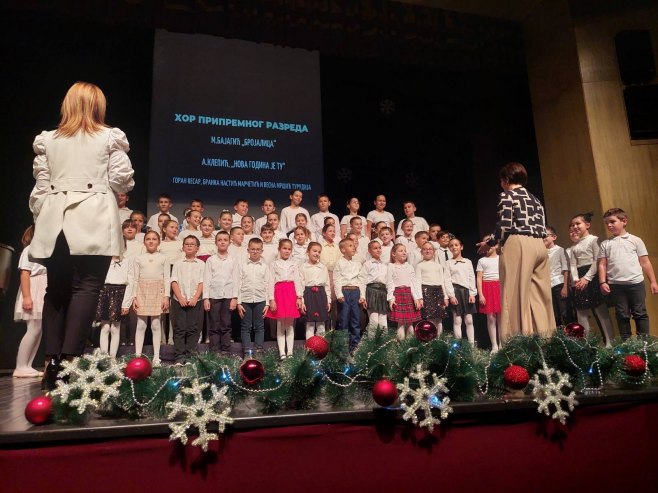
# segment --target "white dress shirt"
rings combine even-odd
[[[197,258],[190,259],[184,258],[174,263],[170,283],[178,283],[181,295],[188,299],[192,298],[198,289],[199,285],[203,283],[205,263]],[[175,294],[172,296],[177,300]]]
[[[361,275],[361,270],[362,264],[353,259],[348,260],[343,256],[341,256],[335,265],[333,273],[335,295],[338,299],[344,297],[342,290],[344,286],[354,286],[360,288],[360,298],[365,298],[365,285],[363,277]]]
[[[456,284],[469,289],[469,296],[477,296],[477,290],[475,280],[475,276],[472,263],[468,258],[462,258],[457,260],[453,258],[448,261],[447,266],[450,273],[450,277],[453,285]],[[448,294],[450,297],[454,296],[454,291]]]
[[[217,253],[207,259],[204,270],[203,289],[203,299],[224,299],[237,298],[237,293],[239,286],[239,267],[238,262],[234,257],[229,254],[221,256]]]
[[[299,268],[300,281],[302,288],[317,286],[321,286],[324,287],[327,297],[327,303],[331,303],[331,294],[329,286],[329,277],[327,267],[319,262],[315,263],[305,262]]]
[[[380,260],[376,260],[371,258],[364,262],[361,272],[362,277],[366,285],[373,283],[379,283],[386,284],[387,270],[388,264]]]
[[[267,264],[261,259],[254,261],[248,259],[244,262],[239,264],[239,284],[237,300],[238,304],[245,303],[254,303],[263,302],[268,300],[268,286],[270,282],[270,270]]]

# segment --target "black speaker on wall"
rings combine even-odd
[[[656,74],[656,67],[652,47],[650,31],[646,30],[625,30],[618,33],[615,37],[615,42],[619,69],[621,78],[624,85],[644,84],[652,81]]]
[[[632,140],[658,139],[658,85],[646,85],[642,86],[632,86],[624,88],[624,99],[626,108],[627,118],[630,136]]]

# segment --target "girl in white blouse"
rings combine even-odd
[[[161,363],[159,358],[161,338],[161,330],[160,315],[168,310],[169,306],[170,274],[170,267],[166,256],[159,252],[160,239],[157,233],[153,231],[145,233],[144,241],[146,252],[134,257],[128,272],[128,288],[124,297],[122,308],[122,314],[127,315],[131,305],[138,317],[135,344],[136,355],[141,355],[145,337],[148,317],[151,317],[151,328],[153,340],[153,363],[156,367]]]
[[[469,259],[462,257],[463,243],[456,238],[449,241],[449,248],[454,257],[447,262],[447,267],[450,272],[450,276],[452,281],[453,291],[448,293],[453,313],[453,328],[455,338],[461,339],[462,335],[462,321],[465,323],[467,339],[473,346],[475,342],[474,335],[473,313],[477,313],[475,298],[477,294],[474,271],[472,263]]]
[[[598,320],[605,339],[606,346],[610,348],[613,335],[613,329],[607,306],[600,291],[597,269],[597,260],[599,252],[598,237],[590,234],[592,213],[575,215],[570,222],[570,230],[581,238],[570,248],[570,271],[575,289],[574,294],[574,302],[576,309],[578,322],[584,327],[587,334],[590,330],[589,313],[591,309]]]
[[[306,315],[306,339],[308,339],[316,333],[322,336],[325,332],[325,322],[329,317],[328,313],[331,303],[328,268],[320,262],[322,247],[318,242],[310,242],[307,251],[307,262],[303,263],[299,268],[301,285],[304,291],[301,312]]]
[[[421,320],[420,310],[423,306],[422,292],[416,277],[414,269],[407,261],[407,253],[404,245],[396,244],[391,251],[391,262],[388,267],[386,280],[387,288],[387,299],[389,303],[390,311],[389,319],[398,323],[397,336],[398,340],[403,340],[405,336],[412,337],[414,332],[414,323]]]
[[[277,320],[277,340],[279,352],[281,359],[292,357],[294,338],[294,320],[300,316],[299,310],[303,305],[302,300],[303,292],[300,280],[298,264],[291,259],[292,244],[290,240],[284,239],[279,242],[278,259],[270,264],[270,271],[268,291],[269,307],[265,316]]]

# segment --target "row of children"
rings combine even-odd
[[[572,245],[566,250],[556,244],[557,235],[553,227],[547,226],[548,235],[544,241],[548,250],[551,273],[551,284],[554,314],[559,326],[574,320],[570,308],[574,307],[576,314],[575,318],[585,329],[588,334],[590,330],[589,314],[593,314],[603,334],[606,346],[610,348],[613,337],[613,326],[609,314],[609,306],[613,306],[620,334],[623,340],[631,336],[631,317],[635,320],[637,334],[649,334],[649,318],[646,310],[644,275],[649,279],[651,294],[658,294],[658,286],[645,244],[640,238],[627,232],[628,216],[621,208],[611,208],[603,214],[604,223],[612,236],[600,243],[598,237],[590,233],[592,213],[579,214],[570,219],[569,234]]]
[[[217,232],[212,218],[202,216],[203,203],[195,200],[186,215],[184,230],[162,212],[156,215],[154,228],[160,228],[160,234],[137,233],[143,228],[144,216],[134,212],[122,226],[127,247],[123,258],[113,260],[99,305],[99,317],[102,321],[101,347],[116,355],[121,314],[115,307],[122,305],[124,314],[130,306],[138,313],[137,352],[141,352],[146,330],[146,317],[150,316],[156,352],[161,339],[158,313],[166,311],[165,291],[173,290],[172,314],[177,358],[182,361],[196,346],[201,306],[209,313],[208,331],[213,349],[227,350],[230,342],[230,311],[237,309],[242,319],[242,341],[245,348],[250,347],[250,330],[255,329],[256,348],[261,348],[263,339],[262,315],[277,319],[277,339],[282,357],[291,354],[294,319],[304,314],[307,320],[307,337],[315,331],[322,332],[326,321],[337,322],[336,305],[344,305],[340,315],[340,328],[350,330],[350,347],[354,349],[360,337],[359,306],[368,311],[370,325],[387,325],[389,320],[398,323],[399,338],[410,332],[413,322],[422,318],[434,320],[439,329],[447,307],[451,308],[456,336],[460,337],[463,322],[469,341],[474,342],[473,314],[479,301],[480,311],[487,313],[487,323],[492,349],[498,348],[497,328],[499,312],[498,258],[493,248],[478,264],[476,283],[471,262],[461,257],[462,243],[435,224],[430,225],[416,216],[413,202],[405,202],[405,219],[398,225],[402,234],[393,240],[393,221],[378,221],[381,217],[369,215],[366,224],[375,242],[364,239],[363,220],[358,214],[358,199],[350,199],[352,213],[340,225],[345,241],[334,241],[337,234],[337,218],[328,212],[329,198],[323,194],[318,200],[318,207],[325,216],[316,243],[307,227],[307,215],[296,211],[295,226],[282,248],[281,239],[287,239],[280,228],[279,216],[272,211],[255,221],[247,215],[247,201],[237,201],[235,215],[225,210],[220,216],[220,228]],[[610,291],[619,293],[619,279],[605,271],[607,281],[599,287],[593,280],[599,253],[598,242],[589,232],[591,217],[579,214],[570,223],[570,233],[574,246],[566,251],[555,245],[555,230],[549,227],[546,242],[552,269],[551,280],[556,321],[569,322],[566,300],[574,300],[578,320],[589,330],[588,311],[593,308],[609,345],[612,337],[612,328],[605,304],[601,304],[601,292],[609,281]],[[275,290],[259,291],[267,295],[248,298],[239,306],[238,295],[228,296],[241,283],[227,284],[227,267],[213,271],[212,265],[250,265],[260,261],[262,272],[268,271],[271,286],[287,281],[286,302],[276,304]],[[172,269],[178,260],[192,264],[192,256],[205,263],[202,286],[177,282],[178,294],[171,280],[178,278]],[[630,315],[638,321],[638,333],[649,333],[645,305],[635,303],[632,309],[620,307],[616,312],[623,337],[630,335]],[[650,279],[654,293],[655,280],[643,243],[633,240],[643,287],[642,268]],[[157,253],[165,257],[156,273],[151,262],[133,262],[136,256]],[[301,277],[308,264],[312,272],[327,269],[328,284],[316,276]],[[304,295],[308,292],[327,294],[327,310],[318,308],[322,295]],[[17,373],[33,373],[28,354],[29,365],[17,364]],[[375,202],[377,212],[384,212],[385,198],[379,195]],[[278,262],[296,267],[278,267],[279,273],[273,276],[269,267]],[[291,196],[291,206],[301,204],[301,192],[295,191]],[[149,295],[149,316],[138,298]],[[625,226],[626,216],[618,214],[613,216]],[[263,206],[264,212],[275,204],[265,200]],[[260,238],[253,233],[257,222],[260,228]],[[232,226],[238,215],[241,227]],[[108,333],[114,335],[108,349]],[[632,284],[638,285],[636,272]],[[156,290],[148,284],[163,286]],[[319,223],[315,214],[311,223]]]

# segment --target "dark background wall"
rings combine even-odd
[[[78,79],[98,83],[108,98],[107,122],[124,130],[129,137],[136,184],[128,206],[134,209],[144,209],[149,168],[149,148],[153,28],[164,27],[185,32],[207,32],[257,41],[280,42],[321,51],[322,120],[326,190],[332,198],[334,212],[341,215],[348,197],[359,196],[364,213],[370,210],[375,194],[385,193],[395,217],[402,217],[402,200],[415,199],[419,214],[464,238],[466,255],[476,262],[474,243],[493,226],[498,189],[496,174],[501,163],[517,159],[529,167],[532,191],[541,191],[526,75],[519,26],[497,23],[491,31],[508,33],[497,52],[482,40],[468,51],[461,43],[456,50],[435,49],[427,37],[391,36],[390,23],[403,21],[389,14],[386,38],[361,35],[333,43],[326,30],[296,30],[249,28],[247,14],[233,14],[236,20],[206,29],[196,23],[182,23],[183,15],[167,21],[172,12],[145,18],[103,11],[81,14],[69,10],[8,8],[2,12],[0,25],[4,87],[0,133],[2,179],[0,183],[2,233],[0,242],[16,248],[15,265],[20,251],[20,236],[32,219],[26,203],[33,184],[31,170],[33,137],[42,130],[56,127],[60,103],[68,87]],[[12,285],[0,302],[0,368],[12,368],[24,326],[12,321],[18,277],[13,271]],[[467,32],[487,32],[493,21],[460,16],[459,20],[471,29]],[[479,320],[478,338],[484,346],[487,332]]]

